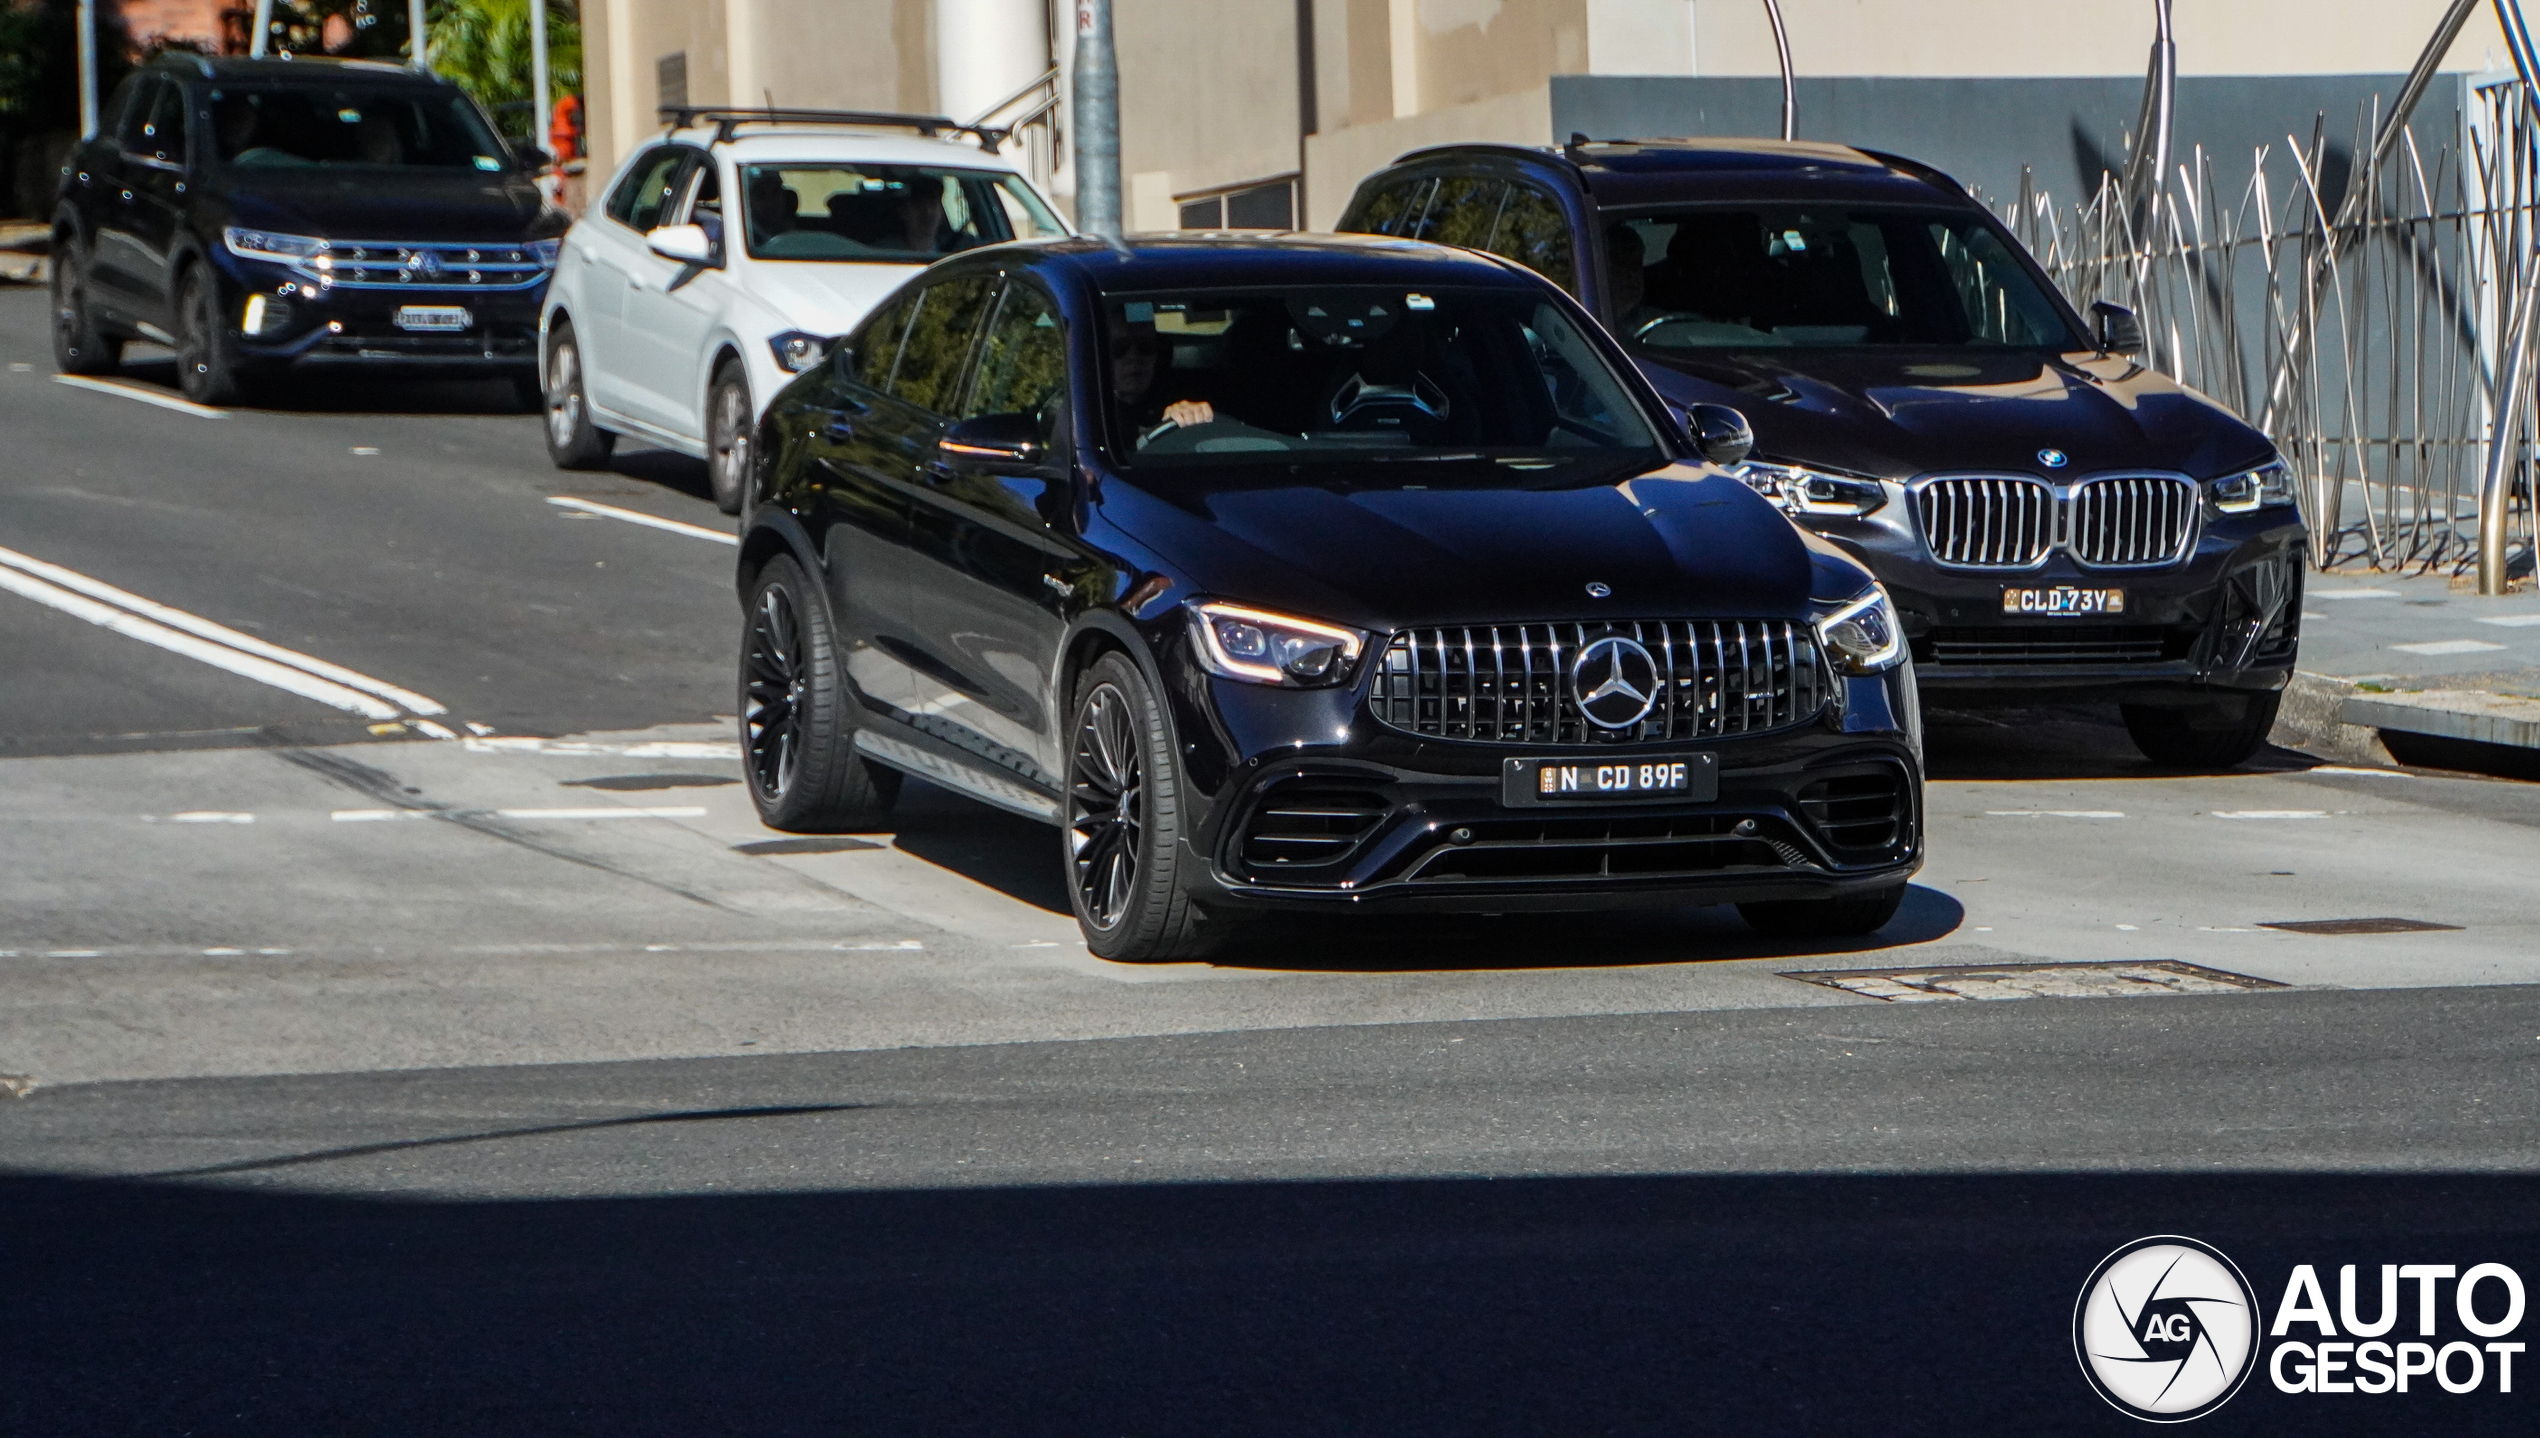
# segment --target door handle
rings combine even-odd
[[[929,479],[939,481],[948,481],[956,477],[956,471],[948,464],[938,459],[925,462],[922,466],[922,471]]]

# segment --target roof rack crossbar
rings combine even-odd
[[[930,140],[945,132],[972,134],[979,139],[983,152],[993,155],[1011,132],[1007,129],[957,123],[948,117],[896,113],[767,107],[741,108],[666,105],[658,107],[658,116],[669,128],[682,129],[710,122],[716,126],[716,143],[728,143],[741,124],[838,124],[871,127],[911,129]]]

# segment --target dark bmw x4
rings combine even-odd
[[[1911,669],[1885,596],[1860,564],[1792,526],[1750,487],[1704,463],[1642,378],[1582,309],[1531,271],[1483,255],[1403,242],[1293,238],[1005,244],[932,266],[770,404],[738,572],[746,613],[740,699],[748,781],[766,823],[805,833],[874,825],[910,773],[1052,824],[1087,943],[1107,958],[1193,954],[1248,911],[1565,908],[1735,902],[1758,928],[1797,935],[1867,932],[1888,920],[1921,858],[1921,773]]]
[[[1867,562],[1895,599],[1924,691],[1973,700],[2114,699],[2146,755],[2173,765],[2232,766],[2263,743],[2296,658],[2305,542],[2289,473],[2264,437],[2213,402],[2128,358],[2143,345],[2134,315],[2103,303],[2086,326],[2013,237],[1946,175],[1908,160],[1825,143],[1653,140],[1536,149],[1482,144],[1413,152],[1363,183],[1338,227],[1486,249],[1534,266],[1587,302],[1671,403],[1733,405],[1751,423],[1755,450],[1737,472],[1806,527]]]
[[[538,314],[569,218],[544,198],[472,100],[446,79],[381,64],[316,60],[214,59],[174,52],[135,72],[103,105],[98,135],[79,146],[65,170],[53,225],[55,356],[66,374],[110,372],[130,339],[173,346],[184,394],[200,403],[230,404],[261,377],[309,367],[510,377],[524,404],[536,404]]]

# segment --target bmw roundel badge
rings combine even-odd
[[[2069,461],[2065,452],[2052,448],[2038,450],[2037,457],[2040,463],[2050,469],[2059,469],[2065,466]]]

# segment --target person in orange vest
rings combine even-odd
[[[583,126],[581,101],[578,95],[567,94],[557,99],[553,107],[549,134],[551,155],[558,167],[568,161],[583,158],[582,145]]]

